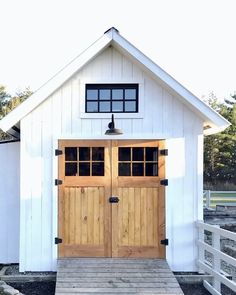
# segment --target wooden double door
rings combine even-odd
[[[164,178],[165,171],[164,158],[160,152],[164,145],[164,141],[129,141],[99,140],[95,141],[61,140],[58,148],[63,151],[59,158],[59,178],[63,183],[58,186],[59,194],[58,210],[59,214],[58,218],[59,236],[63,241],[59,245],[59,257],[128,257],[165,258],[165,247],[159,242],[165,238],[165,213],[164,186],[160,185],[160,180]]]

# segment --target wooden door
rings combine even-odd
[[[164,187],[160,185],[160,179],[164,179],[164,157],[160,155],[159,149],[163,147],[163,141],[114,141],[112,145],[112,195],[119,197],[119,202],[112,204],[112,257],[152,257],[165,258],[165,247],[159,243],[164,238],[165,232],[165,210]]]
[[[59,237],[62,238],[62,242],[59,246],[59,257],[111,257],[111,208],[110,204],[107,200],[111,194],[111,170],[110,166],[111,152],[111,141],[88,141],[69,140],[65,141],[59,141],[59,149],[63,151],[59,158],[59,179],[63,181],[59,188],[59,225]]]
[[[63,181],[59,188],[59,237],[63,240],[59,247],[59,257],[155,257],[161,258],[165,257],[165,248],[159,242],[165,238],[165,214],[164,187],[160,185],[160,179],[164,179],[164,158],[159,151],[164,146],[163,141],[88,141],[68,140],[59,142],[59,147],[63,154],[59,156],[59,179]],[[119,203],[113,203],[108,201],[111,196],[118,197]]]

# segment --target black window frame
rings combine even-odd
[[[120,84],[119,83],[115,84],[85,84],[85,113],[91,113],[89,114],[96,113],[138,113],[139,111],[139,84],[135,83],[124,83]],[[136,95],[135,99],[125,99],[125,90],[127,90],[128,89],[135,89],[136,91]],[[119,89],[123,90],[123,95],[122,99],[113,99],[112,96],[112,90],[117,90],[115,89]],[[103,90],[104,89],[110,90],[110,99],[108,99],[104,100],[104,99],[100,100],[100,94],[99,90]],[[88,99],[87,96],[87,90],[98,90],[98,98],[96,99]],[[121,111],[113,111],[112,108],[112,102],[122,102],[123,104],[123,110]],[[98,104],[98,108],[96,112],[90,111],[88,111],[88,102],[97,102]],[[110,102],[110,110],[108,111],[100,111],[100,102]],[[126,111],[125,108],[125,102],[135,102],[135,111]]]

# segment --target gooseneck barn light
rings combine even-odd
[[[123,131],[120,129],[115,128],[114,115],[115,114],[112,114],[111,121],[108,125],[108,128],[110,128],[106,130],[105,135],[119,135],[123,134]]]

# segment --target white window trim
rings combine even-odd
[[[136,113],[114,113],[116,118],[143,118],[144,116],[144,80],[130,80],[132,79],[127,80],[121,79],[123,80],[94,80],[88,79],[90,80],[80,80],[79,90],[80,104],[80,118],[86,118],[91,119],[89,118],[105,119],[110,118],[112,113],[86,113],[85,110],[85,89],[86,84],[138,84],[139,88],[138,101],[138,110],[140,110]]]

